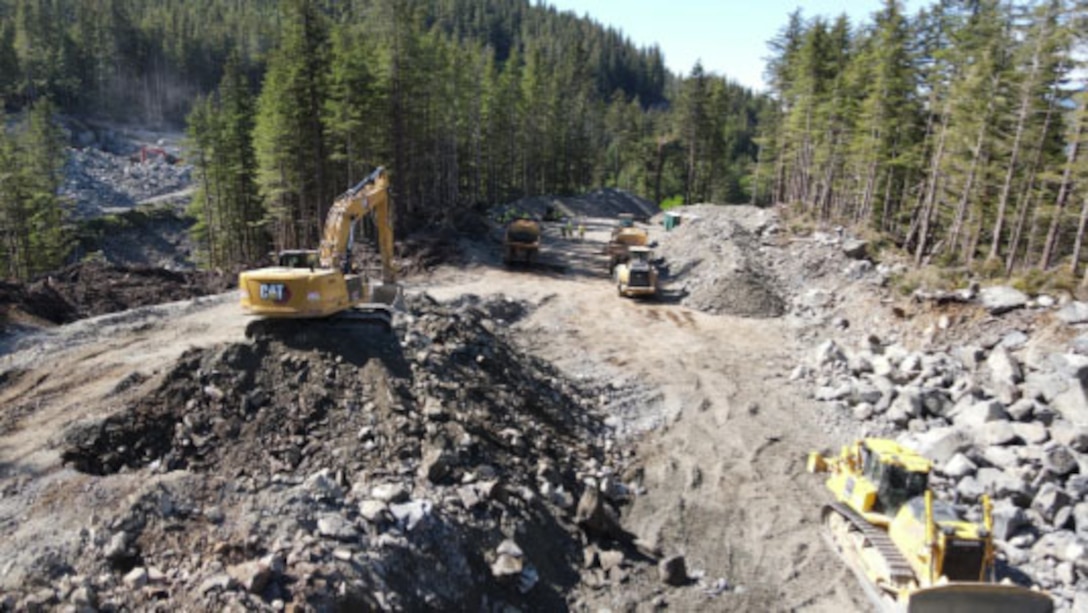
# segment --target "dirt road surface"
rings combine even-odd
[[[852,578],[819,538],[817,513],[824,496],[821,484],[805,473],[804,453],[834,444],[818,428],[819,414],[784,381],[797,359],[793,328],[785,319],[754,319],[707,315],[676,304],[677,297],[666,281],[661,301],[621,299],[609,280],[604,249],[612,220],[590,217],[585,242],[559,238],[558,225],[546,230],[544,262],[564,261],[568,268],[560,274],[488,266],[494,256],[479,254],[480,264],[461,271],[442,270],[421,289],[444,301],[468,292],[482,295],[499,292],[540,305],[518,328],[524,332],[524,345],[573,376],[611,380],[615,389],[631,391],[626,400],[612,404],[612,413],[632,435],[643,435],[636,454],[642,459],[644,492],[623,519],[624,526],[668,555],[685,554],[689,570],[709,589],[670,591],[663,601],[682,610],[863,610],[868,607]],[[646,605],[666,592],[654,569],[645,569],[616,591],[585,590],[584,601],[589,608]],[[712,598],[714,583],[734,589]]]
[[[497,247],[469,244],[466,266],[440,269],[405,283],[409,293],[425,293],[442,302],[468,294],[503,295],[536,305],[529,316],[513,325],[523,348],[553,363],[570,378],[611,382],[610,423],[636,444],[640,494],[622,516],[623,527],[665,555],[684,554],[691,583],[679,589],[663,585],[653,564],[635,565],[624,582],[598,586],[582,584],[568,598],[572,609],[642,609],[664,604],[679,610],[789,610],[844,611],[868,609],[855,582],[818,536],[818,509],[826,497],[817,480],[804,473],[804,453],[836,444],[819,426],[820,416],[784,379],[797,360],[796,332],[787,320],[712,316],[680,306],[667,281],[661,301],[621,299],[609,280],[603,251],[610,220],[590,217],[585,241],[560,239],[558,225],[546,228],[543,270],[503,269]],[[238,311],[233,292],[192,301],[144,308],[78,322],[17,340],[0,359],[0,474],[5,485],[0,502],[0,586],[19,586],[21,563],[37,558],[52,545],[50,537],[121,501],[139,487],[140,473],[123,471],[108,478],[109,487],[81,487],[95,478],[61,466],[56,435],[67,423],[119,410],[123,391],[148,386],[188,348],[242,341],[246,320]]]

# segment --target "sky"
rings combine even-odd
[[[648,47],[656,43],[664,55],[666,66],[673,74],[688,75],[698,59],[702,61],[704,70],[729,78],[754,89],[764,89],[762,74],[769,51],[767,44],[787,23],[789,13],[800,6],[805,17],[824,16],[833,17],[845,12],[854,24],[869,20],[869,16],[881,8],[882,0],[678,0],[542,0],[562,11],[570,11],[621,31],[638,47]],[[923,0],[906,0],[907,15],[930,3]]]

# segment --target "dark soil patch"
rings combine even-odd
[[[175,271],[158,268],[121,266],[89,261],[68,266],[52,274],[26,284],[0,283],[0,323],[24,317],[34,318],[55,324],[69,323],[78,319],[127,310],[133,308],[192,298],[225,291],[236,285],[235,275],[209,271]]]

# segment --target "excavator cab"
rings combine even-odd
[[[278,253],[277,262],[280,267],[289,268],[304,268],[313,269],[319,265],[319,260],[317,251],[313,250],[285,250]]]

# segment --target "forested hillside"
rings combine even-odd
[[[1016,269],[1061,270],[1069,283],[1083,257],[1083,239],[1088,221],[1088,164],[1085,159],[1086,117],[1085,49],[1088,11],[1082,0],[1050,0],[1025,4],[984,0],[973,2],[943,0],[909,18],[898,1],[888,0],[870,21],[855,27],[843,18],[830,21],[794,13],[773,44],[774,56],[768,69],[776,105],[775,122],[763,124],[756,199],[761,202],[787,202],[810,219],[868,226],[909,252],[917,262],[972,266],[988,274],[1008,274]]]
[[[659,48],[637,48],[618,31],[529,0],[362,0],[331,2],[314,0],[161,2],[149,0],[1,0],[0,93],[11,111],[49,97],[64,111],[153,122],[187,122],[201,188],[194,203],[209,264],[246,261],[265,251],[269,237],[278,246],[313,246],[325,210],[335,196],[380,163],[391,169],[401,229],[450,224],[479,206],[533,194],[572,193],[602,186],[622,187],[658,201],[670,197],[692,201],[745,202],[749,197],[744,177],[755,158],[755,122],[764,100],[746,89],[694,67],[687,79],[667,74]]]

